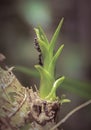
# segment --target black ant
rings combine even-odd
[[[41,50],[39,44],[37,40],[37,38],[35,38],[34,41],[35,47],[36,49],[39,53],[39,65],[43,66],[41,65],[43,65],[42,60],[42,55]]]

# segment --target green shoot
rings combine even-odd
[[[61,85],[65,78],[63,75],[61,78],[57,79],[55,79],[55,72],[54,74],[55,70],[56,62],[60,55],[63,49],[64,45],[61,45],[60,47],[54,55],[54,52],[55,46],[57,39],[59,35],[60,30],[62,26],[64,18],[63,20],[63,17],[59,24],[50,42],[48,40],[43,30],[39,25],[39,27],[34,29],[36,34],[38,43],[41,50],[41,51],[43,58],[43,66],[39,65],[35,65],[35,68],[39,71],[40,75],[40,81],[39,92],[39,96],[44,99],[53,101],[57,99],[58,99],[56,95],[56,91],[59,86]],[[68,103],[68,100],[64,100],[66,99],[62,100],[62,103],[67,101]]]

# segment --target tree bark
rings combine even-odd
[[[34,121],[32,125],[34,129],[35,130],[49,130],[54,126],[55,126],[56,123],[54,121],[52,122],[48,122],[46,125],[42,126],[38,124],[35,122]],[[59,130],[57,128],[54,130]]]
[[[58,101],[52,101],[52,102],[44,100],[39,97],[38,91],[37,89],[35,93],[33,90],[33,89],[26,88],[20,84],[20,83],[12,72],[12,68],[5,70],[1,68],[0,69],[0,130],[22,130],[22,128],[26,130],[30,130],[31,127],[31,130],[48,130],[52,128],[55,124],[55,120],[58,109],[59,111],[60,105]],[[55,130],[57,130],[56,128]]]

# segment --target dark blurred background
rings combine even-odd
[[[79,80],[82,82],[91,82],[91,1],[89,0],[45,0],[0,0],[0,53],[3,53],[6,57],[6,63],[8,66],[12,66],[19,65],[27,67],[34,69],[34,65],[38,63],[38,54],[34,48],[34,42],[35,34],[33,28],[37,26],[37,25],[41,25],[45,31],[45,32],[49,39],[50,40],[53,33],[56,28],[62,17],[64,17],[64,22],[58,41],[56,50],[63,42],[65,45],[64,49],[58,61],[57,67],[56,69],[58,77],[60,74],[73,79]],[[73,115],[63,126],[63,130],[91,130],[91,106],[89,106]],[[59,120],[71,110],[84,101],[86,100],[83,98],[71,92],[66,91],[62,91],[63,94],[63,92],[72,100],[71,103],[63,105],[60,115]],[[33,86],[34,84],[38,84],[38,80],[36,78],[17,72],[16,73],[16,74],[18,78],[24,86]],[[90,88],[91,90],[91,85]]]

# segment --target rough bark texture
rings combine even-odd
[[[40,98],[38,94],[38,91],[34,92],[31,87],[31,89],[23,87],[12,72],[12,68],[10,68],[7,70],[0,68],[0,130],[22,130],[22,128],[26,130],[32,129],[39,130],[48,130],[55,125],[55,119],[58,109],[59,111],[60,104],[56,101],[52,102],[46,101]]]
[[[49,122],[47,122],[46,125],[42,126],[38,124],[35,122],[34,121],[32,125],[34,129],[35,128],[34,130],[50,130],[54,125],[55,127],[55,122],[53,121]],[[54,130],[59,130],[57,128]]]

